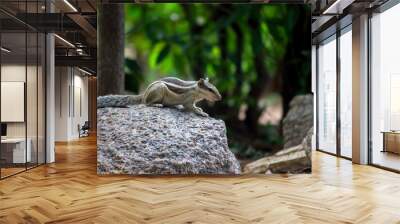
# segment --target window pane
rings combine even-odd
[[[318,145],[319,149],[327,152],[336,153],[336,43],[335,38],[331,38],[334,39],[325,44],[319,46],[318,51],[318,116]]]
[[[1,35],[1,48],[7,50],[1,50],[1,122],[2,126],[1,153],[1,170],[2,178],[25,170],[26,162],[30,162],[31,157],[30,144],[26,140],[25,98],[26,84],[26,32],[3,32]]]
[[[352,34],[351,30],[341,35],[340,40],[340,98],[340,110],[341,132],[341,145],[340,149],[343,156],[351,158],[352,156]]]
[[[28,51],[27,60],[27,82],[26,80],[27,90],[26,100],[27,106],[27,141],[28,141],[31,153],[30,154],[30,160],[27,164],[28,168],[33,167],[37,165],[37,103],[37,95],[38,91],[37,86],[37,75],[38,71],[37,64],[38,57],[37,56],[37,42],[38,40],[36,32],[27,32],[27,44]]]
[[[38,68],[38,164],[42,164],[45,163],[45,56],[46,58],[45,49],[45,35],[41,33],[39,35],[38,55],[39,59]]]
[[[399,59],[400,45],[398,40],[400,39],[400,30],[396,28],[400,19],[400,5],[397,5],[392,8],[380,14],[375,14],[371,20],[372,30],[372,51],[371,104],[371,117],[372,123],[371,127],[372,139],[372,162],[376,164],[394,169],[400,170],[400,113],[399,109],[400,83],[400,66]]]

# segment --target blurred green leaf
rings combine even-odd
[[[171,47],[171,46],[167,44],[167,45],[164,46],[158,55],[156,61],[157,64],[159,64],[163,61],[170,51]]]
[[[144,80],[143,74],[139,64],[138,65],[137,61],[132,59],[126,58],[125,61],[125,89],[129,91],[131,91],[137,93],[139,92],[140,85]]]

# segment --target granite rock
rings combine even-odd
[[[303,140],[306,136],[308,131],[313,125],[313,95],[309,94],[305,95],[299,95],[293,98],[293,99],[290,103],[290,108],[288,112],[283,121],[283,132],[284,144],[283,148],[287,148],[301,144]]]
[[[240,166],[238,161],[229,149],[227,142],[225,122],[209,117],[202,117],[195,114],[174,108],[139,105],[133,105],[127,108],[98,108],[98,137],[97,141],[98,159],[97,170],[99,174],[127,174],[136,175],[149,174],[153,175],[170,174],[240,174]]]
[[[267,156],[248,164],[244,168],[244,173],[256,174],[277,173],[307,173],[311,172],[311,144],[313,133],[313,96],[311,95],[301,95],[297,96],[291,101],[289,110],[283,121],[283,130],[284,144],[283,149],[272,155]]]
[[[303,140],[301,144],[284,149],[272,155],[264,157],[248,164],[244,168],[244,173],[249,174],[257,174],[280,173],[310,173],[312,164],[311,163],[311,141],[313,133],[313,127],[307,132],[307,136]]]

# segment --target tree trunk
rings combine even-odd
[[[248,21],[248,24],[251,29],[251,37],[253,57],[253,61],[257,75],[257,79],[251,84],[251,86],[247,102],[248,104],[246,115],[245,123],[249,131],[253,132],[255,136],[259,133],[257,131],[258,127],[258,120],[260,115],[262,111],[258,107],[258,102],[262,95],[267,85],[270,80],[270,74],[269,74],[265,63],[267,56],[266,50],[262,47],[262,37],[260,24],[259,20],[260,16],[260,8],[255,8],[252,13]]]
[[[97,23],[98,25],[98,46],[97,64],[98,96],[101,96],[111,94],[121,94],[124,90],[124,44],[125,40],[124,21],[124,4],[103,4],[99,2],[98,7]]]
[[[203,56],[204,55],[203,50],[204,52],[204,44],[201,37],[203,36],[203,26],[196,23],[193,9],[193,5],[187,4],[182,4],[182,8],[189,23],[190,28],[190,43],[194,43],[189,50],[188,56],[190,60],[191,69],[193,77],[197,80],[201,78],[204,78],[205,64]]]
[[[311,37],[311,30],[310,32],[311,22],[307,10],[299,10],[299,14],[297,18],[297,21],[293,29],[292,36],[295,36],[295,38],[291,38],[286,48],[287,50],[284,57],[283,62],[287,65],[283,67],[282,79],[283,89],[282,93],[283,103],[283,111],[284,117],[290,109],[289,107],[290,101],[298,94],[302,94],[307,93],[311,91],[311,67],[310,65],[307,72],[301,71],[302,66],[306,60],[311,66],[311,54],[304,54],[311,51],[311,45],[310,41]]]
[[[235,57],[234,62],[235,60],[236,76],[236,81],[235,92],[237,93],[241,93],[241,89],[243,81],[243,77],[242,60],[242,56],[244,49],[244,44],[243,33],[240,27],[239,23],[234,23],[232,26],[233,31],[235,32],[236,38],[236,46]]]

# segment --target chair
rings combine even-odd
[[[80,128],[80,125],[78,125],[79,138],[84,137],[85,137],[89,136],[89,132],[90,126],[89,121],[85,121],[85,122]]]

